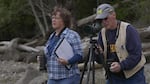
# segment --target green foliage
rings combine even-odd
[[[96,0],[76,0],[77,12],[77,18],[80,19],[86,17],[95,13],[94,10],[95,7],[96,9]]]
[[[13,38],[17,37],[26,38],[30,38],[34,36],[38,32],[35,27],[35,19],[31,12],[31,8],[28,3],[27,0],[0,0],[0,36],[0,40],[10,40]],[[76,16],[78,20],[82,18],[84,18],[91,15],[95,13],[94,8],[96,9],[97,5],[97,1],[100,3],[108,3],[112,5],[117,4],[119,4],[117,8],[115,9],[117,14],[117,18],[121,20],[126,21],[132,23],[137,26],[149,26],[150,20],[150,0],[132,0],[128,2],[122,3],[121,3],[123,0],[75,0],[76,8]]]
[[[0,40],[10,40],[15,37],[19,37],[26,38],[30,37],[34,35],[34,32],[33,31],[35,30],[34,25],[35,25],[34,21],[34,17],[31,15],[29,15],[29,12],[27,14],[26,10],[27,11],[32,11],[28,9],[29,6],[26,5],[28,4],[27,0],[0,0],[0,19],[1,17],[0,22]]]
[[[99,4],[104,3],[114,4],[118,2],[120,2],[120,0],[76,0],[77,14],[77,19],[80,19],[91,15],[95,13],[96,13],[97,4],[101,5]]]
[[[29,38],[30,37],[31,38],[34,34],[34,30],[35,32],[34,28],[35,24],[34,23],[34,18],[30,16],[24,15],[20,16],[16,16],[18,17],[15,19],[10,20],[13,21],[9,23],[4,25],[1,27],[0,28],[1,31],[0,32],[1,35],[0,36],[1,39],[4,40],[9,40],[15,37]]]
[[[131,23],[135,23],[133,24],[137,27],[142,27],[149,26],[150,20],[150,14],[149,16],[150,12],[150,5],[149,7],[150,3],[150,0],[134,0],[124,3],[120,4],[118,8],[116,10],[117,14],[117,18]]]
[[[137,19],[137,26],[141,27],[145,26],[149,26],[150,22],[150,0],[140,0],[140,2],[137,7],[137,8],[139,12],[139,17]]]
[[[120,3],[119,7],[117,8],[116,9],[117,14],[117,18],[125,21],[131,22],[135,21],[139,14],[139,12],[136,8],[136,6],[134,2],[130,1],[126,3]]]

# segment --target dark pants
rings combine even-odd
[[[144,68],[141,69],[141,70],[136,73],[136,74],[131,77],[127,79],[118,77],[114,75],[111,75],[111,77],[112,83],[109,82],[111,81],[107,80],[106,84],[142,84],[146,84],[145,79],[144,72]]]

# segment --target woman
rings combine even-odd
[[[79,84],[80,78],[80,74],[79,70],[77,66],[77,62],[81,60],[82,60],[82,52],[83,54],[81,47],[81,42],[80,37],[77,32],[74,31],[69,29],[69,28],[71,24],[71,14],[66,9],[57,7],[54,9],[52,13],[52,26],[55,31],[51,34],[46,44],[45,50],[45,54],[47,63],[47,69],[49,78],[48,79],[48,83],[46,84]],[[69,44],[70,44],[72,48],[74,53],[73,57],[68,60],[61,58],[57,57],[57,55],[55,53],[56,48],[57,48],[59,43],[61,42],[63,38],[65,38]],[[68,65],[71,65],[71,67],[67,68]]]

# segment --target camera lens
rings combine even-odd
[[[85,25],[84,27],[84,31],[89,34],[95,34],[99,32],[101,28],[101,27],[100,23],[96,22],[93,23],[89,25]]]

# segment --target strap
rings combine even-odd
[[[110,42],[108,38],[107,31],[106,29],[105,33],[107,45],[107,56],[110,51]],[[118,21],[117,22],[117,30],[115,38],[116,41],[118,37],[119,36],[120,24],[122,22]]]

